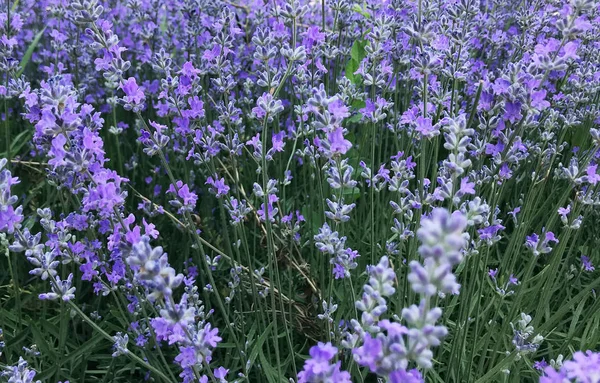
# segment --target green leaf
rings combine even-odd
[[[32,56],[33,52],[38,44],[46,29],[46,27],[44,27],[41,31],[37,33],[33,40],[30,44],[25,53],[21,61],[19,70],[17,73],[17,77],[20,77],[22,73],[23,73],[26,66],[30,60]]]
[[[367,40],[362,40],[358,39],[354,41],[354,42],[351,49],[351,56],[352,60],[356,61],[359,63],[366,57],[366,53],[365,48],[367,44]]]
[[[39,350],[44,356],[48,356],[53,359],[57,359],[57,355],[54,348],[50,346],[46,339],[42,333],[38,328],[36,323],[30,323],[30,327],[33,337],[35,343],[39,349]]]
[[[31,137],[33,134],[31,130],[24,130],[16,136],[11,140],[11,153],[15,154],[20,152],[23,147],[30,142]],[[6,150],[0,153],[4,158],[6,155]]]
[[[354,75],[354,73],[358,68],[358,66],[354,60],[350,59],[346,65],[345,71],[345,75],[352,83],[356,84],[357,82],[356,77],[360,77],[358,75]]]
[[[348,122],[355,123],[360,122],[362,118],[362,114],[360,113],[358,113],[354,115],[347,120]]]
[[[352,8],[353,11],[358,13],[362,15],[366,18],[370,18],[370,14],[367,11],[363,10],[361,6],[357,4],[354,4]]]
[[[278,373],[275,367],[272,366],[267,359],[261,349],[259,352],[259,357],[262,370],[269,383],[285,383],[289,382],[283,377],[278,380]]]
[[[163,34],[164,33],[168,30],[168,23],[166,15],[161,18],[160,26],[160,30]]]
[[[352,107],[356,110],[363,109],[366,105],[365,101],[361,100],[354,100],[351,104]],[[357,123],[361,121],[363,117],[361,113],[356,113],[351,117],[346,120],[347,121],[353,123]],[[361,77],[359,76],[355,76],[359,78]]]
[[[587,124],[582,124],[573,128],[569,131],[570,135],[566,140],[571,146],[575,146],[579,147],[583,149],[587,149],[592,141],[589,140],[590,130],[590,126]]]
[[[348,187],[343,187],[342,192],[343,196],[347,198],[355,201],[360,197],[361,193],[359,188],[355,187],[352,188]]]
[[[578,322],[582,312],[585,307],[587,302],[584,300],[582,300],[577,307],[578,308],[574,311],[569,329],[567,337],[571,339],[574,337]]]
[[[308,205],[304,205],[301,209],[301,211],[302,215],[306,218],[309,223],[311,223],[312,232],[316,234],[321,226],[321,216],[315,209],[311,209]]]
[[[92,338],[78,347],[74,350],[69,352],[69,353],[65,358],[63,364],[66,364],[74,361],[74,360],[87,353],[91,355],[95,353],[100,353],[104,346],[98,347],[99,343],[104,342],[108,342],[102,337],[92,337]]]
[[[345,75],[352,83],[356,84],[362,82],[362,76],[353,74],[359,67],[362,60],[366,57],[366,53],[365,48],[368,41],[359,39],[354,41],[351,50],[351,57],[346,66],[345,71]]]
[[[271,329],[273,325],[272,321],[267,327],[263,333],[256,341],[253,346],[252,350],[250,353],[249,361],[251,366],[253,365],[259,353],[262,353],[263,344],[269,336],[271,332]]]
[[[352,107],[356,109],[360,109],[365,108],[366,104],[367,103],[363,100],[354,100],[351,104]]]

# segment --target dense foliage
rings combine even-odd
[[[11,382],[330,382],[600,382],[600,275],[593,265],[600,261],[600,3],[592,0],[7,0],[0,5],[0,93],[3,110],[0,133],[0,285],[0,380]]]

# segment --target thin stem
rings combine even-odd
[[[109,341],[114,344],[116,340],[99,326],[90,318],[73,302],[69,300],[67,302],[70,306],[72,310],[76,312],[81,318],[81,319],[87,323],[96,331],[103,337]],[[152,366],[135,354],[131,352],[126,352],[125,355],[135,362],[139,364],[150,371],[154,373],[162,379],[167,382],[172,382],[163,372],[159,370]]]
[[[16,257],[10,257],[10,251],[7,246],[6,251],[6,255],[8,259],[9,274],[10,272],[15,298],[15,303],[17,308],[18,314],[18,320],[17,329],[20,330],[21,328],[22,321],[21,302],[20,291],[17,277],[16,273],[17,267]]]
[[[271,228],[271,223],[269,215],[270,205],[269,200],[267,167],[266,153],[267,139],[267,130],[268,114],[264,119],[262,134],[262,167],[261,171],[262,175],[263,201],[263,209],[265,217],[267,248],[268,263],[273,273],[274,273],[278,266],[274,252]],[[271,305],[273,325],[273,338],[277,365],[278,377],[280,379],[282,378],[281,361],[278,336],[278,320],[276,312],[276,305],[274,293],[271,293]]]
[[[11,134],[9,121],[8,104],[8,93],[4,98],[4,107],[5,119],[4,119],[6,146],[6,157],[8,161],[6,166],[10,169],[11,161]],[[6,30],[6,34],[9,35],[10,27],[11,23],[10,16],[10,0],[7,0],[6,3],[7,11]],[[8,90],[10,75],[8,69],[6,73],[5,86]]]

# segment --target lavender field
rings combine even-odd
[[[289,383],[600,382],[600,163],[600,0],[0,0],[0,383],[156,382],[161,383]]]

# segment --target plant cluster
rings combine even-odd
[[[0,343],[0,379],[12,383],[51,382],[276,382],[319,383],[382,382],[600,382],[600,276],[594,266],[600,259],[600,2],[593,0],[8,0],[0,5],[0,97],[3,105],[0,144],[0,270]]]

